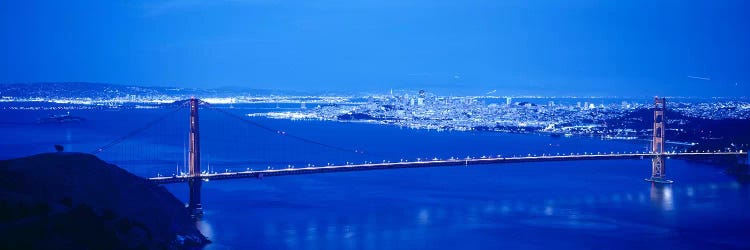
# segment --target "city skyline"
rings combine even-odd
[[[370,1],[353,2],[193,1],[176,0],[151,2],[8,2],[2,10],[3,57],[0,61],[0,83],[81,81],[139,85],[213,88],[227,86],[263,89],[353,92],[378,92],[389,89],[429,89],[442,94],[481,95],[494,90],[509,95],[705,96],[740,96],[749,91],[746,58],[750,56],[747,18],[742,12],[749,4],[739,1],[712,3],[656,3],[641,1],[623,3],[557,2],[475,2],[471,3],[411,1],[398,3]]]

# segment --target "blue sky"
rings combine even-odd
[[[196,87],[244,86],[252,88],[347,92],[386,92],[390,89],[421,89],[446,94],[482,94],[492,90],[501,95],[537,94],[542,95],[616,95],[639,96],[666,95],[719,96],[750,95],[750,24],[750,4],[746,1],[554,1],[329,0],[252,0],[74,1],[2,1],[0,7],[0,83],[52,81],[82,81],[145,85]]]

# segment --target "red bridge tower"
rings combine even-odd
[[[672,183],[673,181],[666,179],[665,164],[665,156],[664,158],[665,150],[664,146],[665,140],[665,118],[666,102],[665,98],[661,98],[655,97],[654,102],[654,124],[653,128],[652,151],[655,155],[652,161],[652,177],[645,180],[656,183]]]
[[[188,182],[190,191],[188,208],[191,212],[193,216],[198,216],[202,215],[202,210],[200,190],[202,181],[200,177],[201,172],[200,169],[200,141],[198,107],[200,100],[192,97],[189,102],[190,106],[190,121],[189,144],[189,172],[190,178]]]

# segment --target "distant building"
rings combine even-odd
[[[510,106],[512,102],[512,98],[510,97],[506,97],[506,105],[509,106]]]

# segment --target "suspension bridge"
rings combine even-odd
[[[643,153],[608,154],[584,154],[562,155],[521,156],[511,157],[486,157],[474,158],[441,160],[437,159],[425,161],[420,160],[411,162],[406,161],[402,162],[365,163],[361,164],[336,165],[324,166],[310,166],[298,168],[290,167],[279,169],[252,170],[235,172],[201,173],[199,177],[205,181],[214,180],[249,178],[261,178],[274,176],[295,175],[337,172],[391,169],[408,168],[416,168],[450,166],[464,166],[486,164],[521,163],[532,162],[569,161],[594,160],[642,159],[649,159],[660,156],[669,158],[690,159],[688,158],[707,156],[732,156],[742,154],[738,152],[708,152],[706,153],[682,152],[680,153],[667,153],[663,154]],[[163,184],[186,182],[195,177],[188,174],[181,175],[152,177],[148,179],[156,183]],[[671,183],[671,180],[656,180],[648,179],[649,181]]]
[[[666,102],[664,98],[655,98],[654,105],[654,116],[653,133],[649,152],[573,153],[565,155],[555,154],[549,154],[517,156],[492,156],[440,159],[408,161],[402,160],[395,162],[384,160],[380,162],[365,161],[360,164],[350,162],[340,165],[333,164],[317,165],[309,164],[304,167],[296,167],[289,165],[284,168],[251,169],[247,167],[245,171],[234,171],[216,172],[201,170],[201,136],[199,114],[199,107],[205,107],[247,124],[272,133],[306,143],[335,150],[352,152],[358,154],[365,154],[365,152],[321,142],[281,131],[215,107],[194,97],[187,101],[183,101],[178,108],[168,114],[176,113],[186,107],[190,108],[188,139],[188,152],[185,159],[188,171],[181,173],[177,172],[170,176],[155,176],[147,179],[157,184],[163,184],[188,182],[190,190],[190,194],[188,206],[195,215],[200,215],[202,210],[200,195],[200,189],[202,181],[253,178],[261,178],[290,175],[297,175],[357,171],[415,168],[480,165],[489,164],[597,160],[647,159],[651,161],[651,175],[646,181],[669,184],[674,182],[666,178],[665,159],[698,159],[708,157],[736,157],[743,162],[747,160],[747,152],[739,151],[728,151],[678,152],[665,150],[664,143],[665,119],[664,115]],[[98,154],[105,151],[135,135],[163,121],[165,117],[160,117],[139,128],[97,149],[91,153]]]

